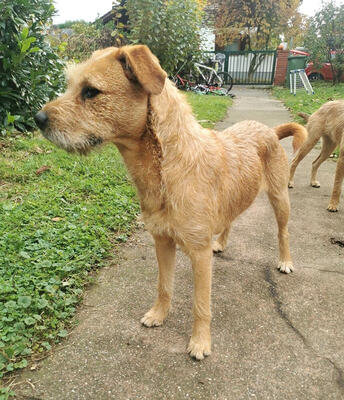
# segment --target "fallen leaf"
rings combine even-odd
[[[30,368],[31,371],[32,369],[32,371],[37,369],[38,365],[37,364],[33,364]]]
[[[44,172],[51,169],[51,167],[46,165],[43,166],[36,170],[36,175],[40,175]]]
[[[45,152],[40,148],[40,147],[36,146],[34,149],[35,152],[41,154]]]
[[[52,221],[57,222],[63,219],[60,217],[55,217],[51,219]]]

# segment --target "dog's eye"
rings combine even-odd
[[[101,92],[98,89],[90,87],[84,87],[82,90],[82,91],[81,95],[84,100],[86,99],[90,99],[95,97]]]

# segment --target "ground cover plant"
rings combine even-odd
[[[289,88],[277,87],[272,88],[274,96],[281,100],[291,112],[297,122],[305,124],[304,119],[298,116],[298,112],[303,112],[311,114],[318,110],[326,102],[334,100],[344,100],[344,83],[340,83],[334,86],[330,83],[320,82],[312,83],[315,94],[313,95],[308,95],[306,91],[302,89],[298,90],[295,96],[291,94]],[[338,149],[336,151],[338,155]]]
[[[49,350],[54,343],[67,335],[70,319],[82,297],[84,287],[90,280],[89,272],[107,263],[107,256],[113,252],[114,243],[120,243],[126,240],[134,226],[139,207],[136,196],[118,152],[114,146],[108,146],[85,157],[69,154],[51,144],[37,134],[3,138],[0,142],[0,371],[1,375],[26,366],[30,357]],[[225,116],[227,108],[231,101],[229,98],[197,95],[191,93],[187,95],[198,119],[203,120],[205,125],[210,126]],[[2,395],[0,387],[0,396],[6,396],[4,387]]]

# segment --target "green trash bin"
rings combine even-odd
[[[292,56],[292,55],[288,57],[288,61],[287,72],[286,81],[287,87],[290,87],[290,72],[291,70],[300,69],[305,69],[306,65],[306,56],[299,55],[297,56]]]

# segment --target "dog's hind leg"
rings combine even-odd
[[[191,259],[193,271],[194,283],[193,318],[194,316],[192,335],[187,350],[191,356],[198,360],[202,359],[206,356],[210,355],[211,351],[211,336],[210,332],[211,312],[210,308],[211,296],[212,257],[212,250],[210,242],[209,245],[201,250],[199,249],[188,250]]]
[[[293,159],[290,166],[290,173],[288,186],[290,188],[294,187],[294,177],[295,171],[298,165],[302,160],[311,150],[315,145],[317,143],[321,136],[321,131],[315,131],[315,129],[311,130],[313,131],[309,131],[309,135],[307,139],[300,148],[296,155]]]
[[[173,290],[175,263],[176,244],[172,239],[168,237],[154,236],[157,257],[159,270],[158,279],[158,296],[153,306],[144,316],[141,320],[142,324],[148,327],[161,326],[169,311]]]
[[[214,241],[212,245],[212,249],[214,253],[222,252],[225,248],[227,244],[229,234],[230,230],[230,224],[228,227],[227,226],[215,241]]]
[[[290,210],[289,196],[287,183],[288,179],[288,162],[285,153],[281,146],[266,159],[264,172],[266,181],[268,197],[274,211],[278,227],[279,253],[279,261],[278,268],[281,272],[288,273],[293,272],[293,266],[289,246],[288,222]]]
[[[339,157],[337,163],[335,178],[334,183],[333,190],[330,202],[327,208],[327,210],[333,212],[338,211],[338,206],[340,198],[341,190],[344,177],[344,136],[343,136],[341,149],[339,155]]]
[[[326,136],[322,136],[322,148],[320,153],[318,157],[314,160],[312,164],[311,181],[311,186],[314,187],[318,188],[320,187],[320,183],[316,180],[316,176],[318,169],[323,162],[328,159],[328,158],[332,153],[336,146],[336,143],[333,142],[330,137]]]
[[[293,272],[293,265],[290,253],[289,244],[288,222],[290,209],[289,198],[288,194],[287,187],[278,192],[274,191],[268,191],[268,196],[271,204],[274,210],[278,226],[279,254],[279,261],[278,268],[281,272],[288,273]]]

